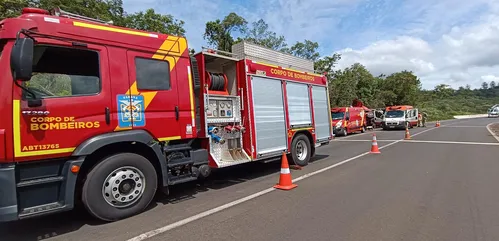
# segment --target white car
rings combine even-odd
[[[488,110],[488,115],[489,119],[491,117],[499,117],[499,105],[496,105],[494,106]]]

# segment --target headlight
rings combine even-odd
[[[338,121],[340,122],[337,122],[336,126],[337,128],[341,127],[342,123],[342,121]]]

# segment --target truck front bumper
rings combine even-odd
[[[393,129],[405,129],[405,123],[390,123],[382,122],[382,127],[384,130]]]
[[[18,215],[17,196],[16,189],[15,168],[15,164],[3,165],[0,164],[0,222],[4,222],[16,220],[18,219]]]

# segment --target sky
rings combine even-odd
[[[322,56],[340,53],[342,57],[335,68],[342,69],[356,63],[362,64],[376,76],[380,74],[388,75],[394,72],[405,70],[412,71],[421,79],[423,89],[432,89],[439,84],[446,84],[456,88],[467,85],[478,89],[483,82],[499,81],[499,0],[307,0],[129,0],[123,0],[126,12],[133,12],[152,8],[163,14],[170,14],[179,19],[183,19],[189,45],[197,50],[204,46],[208,46],[203,37],[206,22],[221,19],[232,11],[246,19],[249,23],[262,19],[269,24],[272,31],[284,36],[289,44],[306,39],[318,42],[320,46],[319,51]]]

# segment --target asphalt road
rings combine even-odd
[[[375,131],[382,154],[365,154],[371,147],[372,132],[339,138],[326,147],[319,148],[313,162],[302,170],[291,171],[294,179],[299,178],[298,187],[290,191],[268,190],[278,181],[280,163],[259,164],[254,163],[217,172],[213,178],[202,184],[188,184],[175,187],[169,197],[158,196],[157,201],[148,211],[135,217],[112,223],[97,222],[80,210],[52,216],[0,225],[0,240],[76,240],[144,240],[389,240],[499,240],[499,196],[495,190],[499,181],[498,142],[486,129],[486,125],[499,119],[478,119],[445,121],[440,128],[429,127],[411,129],[412,141],[403,141],[405,131]],[[245,198],[245,202],[226,208],[221,206]],[[263,190],[263,194],[254,198],[250,196]]]

